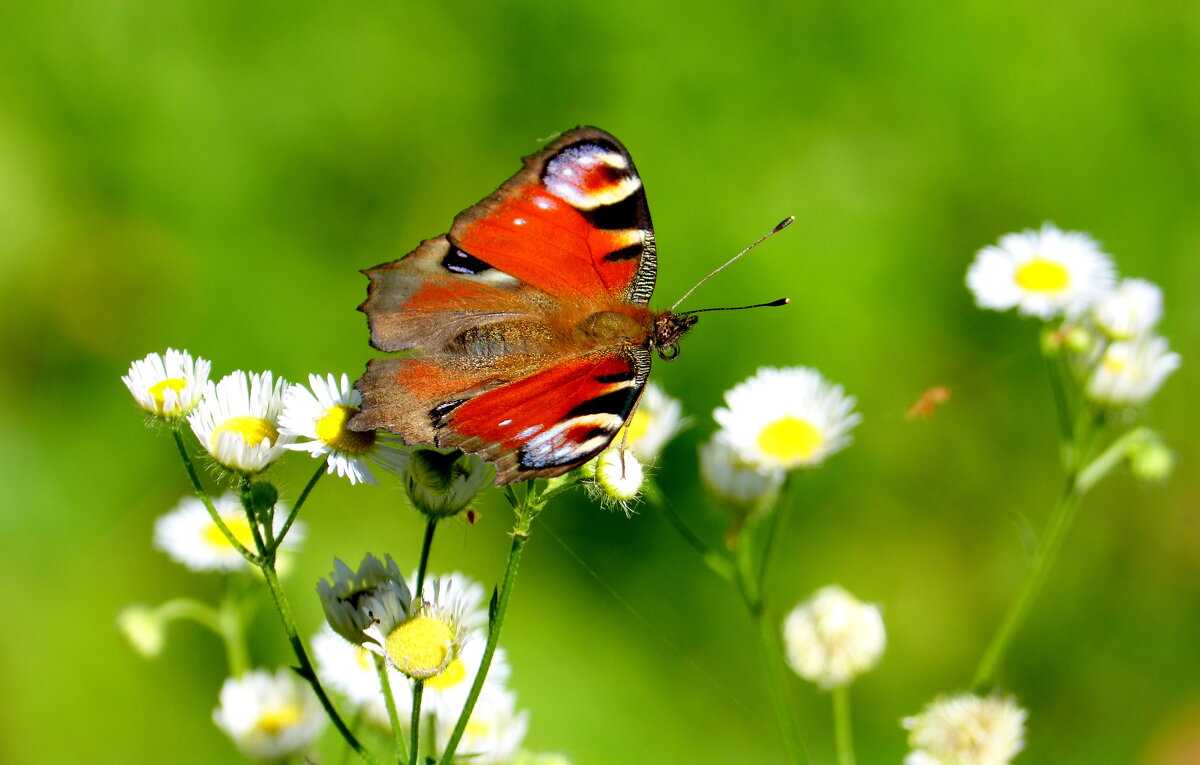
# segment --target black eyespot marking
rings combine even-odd
[[[451,272],[468,275],[476,275],[493,268],[493,267],[481,260],[455,247],[441,260],[441,265]]]
[[[455,409],[469,399],[460,399],[441,403],[431,409],[428,414],[431,422],[434,427],[440,427],[444,424],[443,420]]]
[[[606,254],[602,257],[605,261],[616,262],[636,259],[642,256],[644,248],[640,243],[627,246]]]
[[[612,414],[623,418],[627,415],[632,405],[632,398],[630,390],[626,388],[618,390],[595,397],[576,406],[567,414],[566,419],[582,416],[598,414]]]
[[[583,210],[579,211],[591,225],[604,230],[611,230],[637,228],[646,228],[645,222],[640,219],[644,193],[640,188],[620,201],[612,204],[603,205],[591,210]]]
[[[594,378],[597,382],[606,383],[618,383],[632,381],[636,376],[634,370],[630,371],[598,376]]]

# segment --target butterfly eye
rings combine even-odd
[[[672,344],[658,349],[658,354],[663,361],[671,361],[678,357],[679,353],[679,349],[678,345]]]

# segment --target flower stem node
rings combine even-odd
[[[402,476],[406,491],[414,507],[426,516],[439,519],[456,515],[470,504],[481,490],[490,483],[494,475],[493,467],[472,454],[468,455],[456,450],[441,450],[430,447],[418,447],[410,451],[407,466]]]
[[[640,493],[644,480],[644,472],[641,464],[631,451],[619,449],[608,450],[598,460],[596,466],[596,483],[609,497],[618,502],[633,501]]]

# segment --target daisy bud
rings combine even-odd
[[[229,736],[243,753],[253,759],[275,761],[290,758],[303,752],[314,743],[323,729],[327,718],[312,688],[289,668],[281,668],[273,674],[265,670],[254,670],[241,676],[227,679],[221,689],[219,705],[213,715],[214,722]]]
[[[166,624],[155,609],[145,605],[137,604],[125,608],[117,615],[117,626],[134,651],[144,658],[154,658],[161,654],[166,640]]]
[[[1131,471],[1138,479],[1148,482],[1160,483],[1165,481],[1173,471],[1177,456],[1165,445],[1158,433],[1148,432],[1145,438],[1136,440],[1126,449]]]
[[[493,467],[474,455],[464,454],[458,450],[444,451],[428,447],[419,447],[411,450],[402,477],[408,496],[416,509],[431,518],[443,518],[456,515],[468,505],[482,489],[490,483],[494,475]]]
[[[970,694],[939,698],[930,704],[917,716],[905,718],[901,723],[909,732],[908,742],[912,750],[904,760],[905,765],[1007,765],[1023,749],[1026,712],[1010,697],[982,697]]]
[[[644,471],[639,461],[630,451],[618,448],[609,450],[601,455],[596,465],[596,483],[607,495],[618,502],[623,502],[635,499],[641,491],[644,478]]]
[[[840,587],[830,586],[818,591],[814,596],[791,611],[784,621],[784,637],[789,663],[797,674],[825,689],[846,685],[859,674],[874,667],[884,650],[886,639],[882,618],[877,606],[862,603]]]
[[[178,420],[188,414],[200,400],[204,393],[212,363],[202,358],[193,359],[186,351],[178,351],[168,348],[164,357],[152,352],[141,360],[133,362],[127,374],[121,378],[140,407],[152,415],[169,420]]]
[[[1115,341],[1108,346],[1097,363],[1087,384],[1086,395],[1095,402],[1115,408],[1138,406],[1147,402],[1158,390],[1169,375],[1179,367],[1181,360],[1179,354],[1169,351],[1167,341],[1160,337],[1145,337],[1132,341]]]

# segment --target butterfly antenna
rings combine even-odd
[[[770,302],[744,306],[697,309],[680,312],[676,315],[689,315],[703,312],[736,310],[742,310],[763,307],[776,307],[786,305],[790,302],[790,298],[781,298]]]
[[[699,287],[719,272],[730,265],[767,239],[785,228],[795,220],[795,216],[789,216],[753,243],[703,278],[684,294],[670,309],[672,311]],[[777,301],[766,305],[783,304]],[[748,308],[757,306],[745,306]]]

